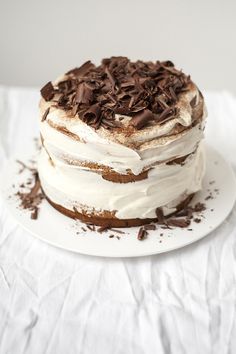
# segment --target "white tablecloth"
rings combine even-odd
[[[236,353],[236,206],[227,219],[217,230],[201,241],[180,250],[161,255],[132,259],[109,259],[84,256],[60,250],[37,240],[19,226],[8,213],[1,199],[0,206],[0,354],[42,353],[53,354],[77,353],[88,354],[121,354],[184,353],[188,354],[215,353]],[[37,107],[39,96],[36,89],[28,89],[6,88],[2,87],[0,91],[0,170],[13,154],[32,150],[32,137],[38,136]],[[209,116],[206,132],[206,140],[218,149],[231,162],[236,172],[236,99],[226,91],[219,93],[206,93]]]

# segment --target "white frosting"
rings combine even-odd
[[[82,137],[83,141],[76,140],[53,128],[46,121],[41,124],[40,130],[44,140],[44,144],[52,159],[66,157],[70,160],[75,160],[85,162],[91,162],[96,164],[109,166],[117,172],[123,174],[127,173],[127,169],[130,169],[134,174],[138,174],[146,167],[159,162],[176,158],[192,153],[196,148],[199,142],[203,137],[203,133],[201,125],[197,125],[191,129],[185,131],[176,135],[174,141],[172,137],[161,138],[152,140],[142,145],[139,150],[130,148],[126,146],[107,140],[97,135],[93,129],[82,123],[81,130],[77,132],[78,136]]]
[[[156,166],[148,172],[148,178],[140,181],[127,183],[115,183],[110,181],[104,180],[100,174],[90,171],[86,171],[77,166],[68,165],[55,158],[55,166],[52,166],[43,148],[42,150],[38,165],[39,173],[43,189],[51,200],[58,204],[63,206],[68,209],[73,210],[73,205],[80,210],[87,209],[91,211],[95,209],[98,212],[103,210],[116,211],[116,216],[121,219],[138,218],[155,218],[155,208],[165,206],[164,210],[166,214],[172,212],[174,207],[189,194],[193,193],[201,189],[201,182],[204,174],[205,164],[203,147],[200,144],[195,153],[189,156],[183,166],[178,164],[168,165],[164,163]],[[133,157],[130,151],[130,161],[134,160],[135,152]]]

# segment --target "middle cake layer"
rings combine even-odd
[[[130,173],[137,175],[157,164],[173,160],[177,158],[186,156],[194,152],[203,137],[204,122],[199,123],[193,127],[189,128],[178,134],[151,140],[141,146],[138,150],[113,142],[107,140],[98,136],[90,127],[86,128],[89,134],[86,142],[79,136],[69,136],[63,130],[53,127],[47,122],[43,122],[40,129],[42,134],[43,144],[53,161],[56,159],[69,163],[68,164],[80,166],[82,168],[87,169],[103,170],[110,169],[120,174],[126,174]]]

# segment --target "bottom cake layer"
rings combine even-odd
[[[46,196],[47,201],[57,210],[61,213],[66,216],[74,219],[78,219],[85,223],[89,223],[100,226],[113,227],[119,228],[120,227],[129,227],[140,226],[154,222],[158,221],[158,218],[150,218],[142,219],[138,218],[128,219],[119,219],[111,215],[108,218],[109,212],[104,211],[103,215],[95,215],[97,214],[90,215],[85,212],[87,211],[79,212],[75,209],[74,211],[67,209],[64,207],[53,202]],[[194,194],[187,196],[187,198],[175,207],[175,211],[171,215],[175,214],[187,206],[190,202]]]

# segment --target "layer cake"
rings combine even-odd
[[[42,188],[49,202],[59,211],[66,215],[99,225],[119,227],[141,225],[157,219],[160,212],[167,216],[186,206],[196,192],[200,190],[205,169],[204,147],[202,143],[206,112],[203,96],[197,87],[187,75],[176,69],[171,61],[159,62],[133,62],[125,57],[112,57],[104,60],[97,67],[89,61],[67,73],[55,81],[47,83],[41,90],[40,113],[40,128],[42,147],[38,164],[38,169]]]

